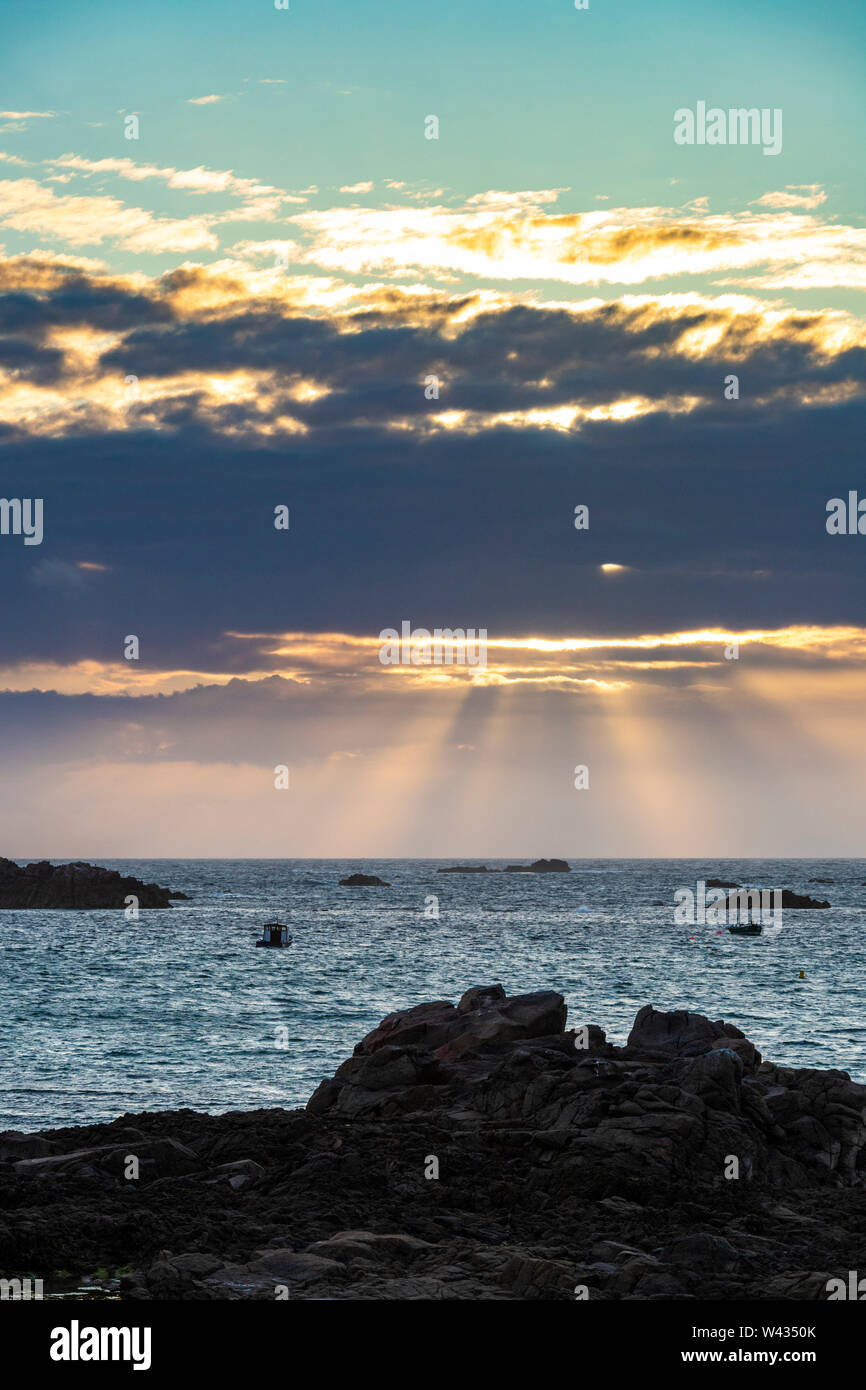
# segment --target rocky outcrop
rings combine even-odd
[[[563,1032],[567,1010],[561,995],[548,991],[508,999],[501,984],[467,990],[457,1005],[444,1000],[389,1015],[356,1046],[354,1056],[340,1067],[332,1080],[323,1081],[306,1107],[312,1113],[320,1112],[335,1104],[340,1113],[358,1114],[381,1109],[382,1100],[391,1093],[427,1086],[459,1085],[464,1068],[456,1064],[462,1056],[472,1057],[478,1050],[495,1049],[516,1040]]]
[[[339,880],[340,886],[349,886],[353,887],[362,886],[379,886],[390,887],[390,884],[382,880],[377,875],[366,875],[362,873],[354,873],[346,878]]]
[[[550,1129],[577,1166],[628,1160],[663,1182],[702,1172],[709,1182],[722,1180],[726,1155],[740,1155],[751,1176],[806,1185],[866,1174],[866,1089],[841,1073],[774,1068],[736,1026],[685,1011],[661,1012],[648,1005],[639,1010],[625,1048],[611,1046],[597,1026],[566,1032],[563,996],[549,991],[507,998],[501,984],[468,990],[457,1006],[443,1001],[392,1014],[357,1045],[354,1056],[315,1091],[307,1112],[387,1116],[459,1105],[462,1114],[530,1122],[544,1151]]]
[[[464,874],[505,872],[510,873],[535,873],[570,872],[570,867],[566,861],[555,859],[541,859],[529,865],[508,865],[504,870],[490,869],[485,866],[467,866],[461,865],[439,868],[436,872],[443,873],[457,873]]]
[[[578,1286],[592,1299],[818,1299],[827,1297],[827,1281],[862,1265],[862,1233],[866,1228],[866,1090],[841,1071],[780,1067],[764,1060],[740,1028],[687,1011],[639,1010],[625,1046],[611,1045],[600,1028],[579,1022],[569,1030],[563,996],[549,989],[511,997],[497,984],[390,1013],[317,1090],[304,1111],[271,1110],[211,1117],[187,1111],[124,1118],[107,1125],[34,1135],[0,1134],[0,1266],[4,1273],[125,1266],[119,1294],[127,1299],[421,1299],[572,1300]],[[138,1181],[127,1179],[131,1155],[140,1160]]]
[[[188,899],[186,894],[169,890],[154,884],[145,884],[135,878],[122,876],[119,872],[82,862],[55,866],[46,861],[34,862],[21,868],[11,860],[0,858],[0,909],[91,909],[124,908],[129,895],[137,898],[139,907],[145,909],[170,908],[172,899]]]
[[[485,866],[467,866],[457,865],[459,866],[441,867],[437,869],[437,873],[452,873],[467,874],[496,872],[496,870],[490,870]]]
[[[570,867],[565,860],[555,859],[541,859],[528,866],[518,865],[508,865],[503,872],[520,873],[524,872],[532,873],[570,872]]]
[[[831,906],[830,901],[814,899],[807,895],[799,895],[788,889],[782,889],[780,895],[780,904],[783,909],[800,909],[804,910],[827,909]],[[760,896],[762,891],[767,894],[767,899],[771,909],[775,906],[775,890],[747,889],[733,885],[738,890],[730,894],[725,904],[730,910],[736,910],[738,906],[738,896],[751,893],[756,896],[757,905],[760,909],[762,900]],[[707,881],[707,887],[713,886],[711,881]],[[726,887],[731,885],[720,884],[719,886]]]
[[[783,909],[829,909],[831,905],[829,901],[814,899],[807,895],[799,895],[788,889],[783,889],[781,897],[781,905]]]

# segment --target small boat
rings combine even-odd
[[[751,924],[728,926],[729,933],[740,935],[755,936],[762,934],[762,924],[758,923],[752,923]]]
[[[292,944],[293,937],[289,934],[287,925],[279,923],[268,923],[263,926],[262,937],[255,942],[255,947],[283,947]]]

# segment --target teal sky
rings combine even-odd
[[[866,8],[849,0],[834,4],[830,26],[825,7],[804,3],[639,3],[635,0],[593,0],[587,12],[561,0],[524,4],[444,0],[434,6],[293,0],[289,11],[231,0],[118,4],[111,0],[87,0],[72,7],[6,9],[4,20],[3,103],[10,110],[52,110],[59,116],[0,137],[3,149],[33,160],[73,152],[94,159],[115,155],[182,168],[206,164],[290,189],[318,185],[311,207],[330,205],[334,186],[374,179],[373,205],[386,201],[385,178],[444,188],[446,197],[463,198],[484,189],[566,188],[559,211],[590,207],[600,194],[613,206],[678,206],[706,196],[710,212],[738,211],[772,188],[820,183],[827,193],[826,219],[862,225],[861,180],[857,154],[863,147]],[[783,109],[785,142],[779,157],[765,157],[759,148],[682,148],[672,142],[673,109],[699,101]],[[177,215],[185,195],[149,188],[149,207]],[[136,144],[123,139],[121,110],[139,112],[142,136]],[[830,296],[802,292],[800,303],[852,305],[844,289]],[[423,117],[434,112],[441,120],[440,140],[423,140]],[[224,99],[211,105],[189,105],[190,98],[214,94]]]

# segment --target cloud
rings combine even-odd
[[[784,191],[766,193],[756,201],[756,205],[764,206],[776,209],[801,208],[810,210],[816,208],[826,201],[826,194],[819,184],[811,185],[788,185]]]
[[[827,537],[824,502],[858,484],[866,401],[866,327],[839,310],[801,309],[743,294],[639,294],[539,304],[525,289],[449,290],[278,269],[258,242],[211,266],[189,263],[160,276],[108,271],[87,257],[50,252],[0,259],[0,438],[6,495],[44,498],[45,552],[0,544],[6,665],[43,664],[35,685],[85,661],[98,664],[79,678],[113,679],[123,633],[141,632],[145,666],[119,671],[137,695],[162,677],[223,688],[230,677],[283,678],[324,691],[383,678],[358,666],[358,650],[280,651],[289,600],[296,630],[365,639],[408,618],[415,626],[486,627],[491,638],[571,634],[601,639],[646,634],[747,632],[860,625],[866,592],[857,539]],[[719,656],[667,645],[656,650],[496,651],[492,680],[505,694],[535,687],[610,702],[639,687],[725,679]],[[777,650],[768,641],[749,645],[741,670],[756,673]],[[223,556],[231,590],[213,603],[213,554]],[[69,567],[43,577],[70,580],[46,589],[33,569],[46,559]],[[741,399],[726,402],[722,387],[730,372],[740,375]],[[291,531],[274,530],[276,505],[291,508]],[[819,653],[790,649],[787,664],[824,660]],[[573,509],[589,506],[590,528],[577,534]],[[277,635],[276,640],[228,637],[224,629]],[[613,560],[627,568],[613,579],[598,567]],[[438,400],[424,391],[431,375],[439,379]],[[111,574],[81,570],[81,562],[104,564]],[[329,747],[355,747],[348,732]],[[83,604],[73,577],[89,584]]]
[[[455,679],[439,685],[379,674],[375,686],[345,678],[234,680],[164,695],[0,693],[0,747],[6,792],[0,812],[0,832],[9,846],[44,845],[55,857],[284,855],[287,842],[296,856],[366,856],[533,857],[532,843],[569,856],[577,842],[583,855],[705,856],[708,838],[718,856],[855,854],[864,805],[862,712],[866,671],[826,659],[810,665],[786,657],[757,664],[755,647],[742,649],[739,660],[723,662],[718,649],[696,654],[678,645],[636,656],[630,667],[596,681],[561,678],[563,657],[516,650],[506,658],[526,664],[504,682],[468,687]],[[592,795],[575,796],[572,771],[579,760],[590,768]],[[273,768],[279,762],[291,767],[291,791],[275,794]],[[641,664],[667,654],[684,660],[675,669]],[[530,824],[535,840],[514,845]]]
[[[866,288],[866,229],[825,221],[816,213],[826,196],[818,185],[800,185],[761,196],[749,212],[712,214],[704,196],[684,207],[595,208],[584,212],[560,212],[552,208],[567,189],[487,190],[454,207],[439,202],[443,189],[409,189],[403,181],[384,181],[411,205],[375,207],[357,205],[301,210],[315,190],[288,191],[227,170],[160,166],[118,156],[95,159],[69,153],[43,162],[49,173],[44,186],[29,177],[3,183],[0,216],[6,225],[77,244],[113,239],[125,252],[150,253],[216,249],[219,226],[239,221],[274,222],[288,214],[295,263],[342,275],[374,275],[400,281],[424,276],[439,284],[457,283],[461,277],[504,284],[515,281],[556,282],[571,286],[631,285],[700,276],[717,284],[765,289]],[[56,195],[48,180],[89,179],[111,176],[141,185],[153,180],[190,195],[228,198],[231,204],[195,218],[168,219],[104,196],[99,200]],[[372,180],[341,186],[341,193],[356,196],[372,193]]]
[[[480,208],[492,211],[536,210],[543,205],[557,201],[561,194],[569,190],[564,187],[555,189],[523,191],[490,190],[469,197],[466,201],[467,208]]]
[[[710,671],[725,674],[732,669],[726,652],[735,645],[750,671],[858,671],[866,681],[866,627],[794,625],[783,629],[716,629],[631,635],[540,637],[488,634],[484,667],[459,663],[461,643],[442,642],[443,664],[381,665],[378,655],[382,645],[381,636],[328,632],[223,633],[241,663],[241,669],[218,670],[141,668],[125,661],[25,661],[0,667],[0,690],[53,692],[69,696],[130,697],[141,700],[199,690],[261,686],[265,696],[309,701],[315,691],[337,693],[344,702],[363,700],[372,691],[399,693],[422,687],[444,693],[449,687],[536,686],[542,691],[575,689],[609,697],[638,684],[681,686],[690,677],[705,685]],[[79,588],[85,580],[62,561],[44,561],[33,582]]]
[[[236,438],[332,437],[335,431],[422,439],[558,433],[571,437],[602,423],[619,429],[641,418],[717,414],[724,377],[733,369],[747,374],[749,395],[737,404],[739,413],[830,407],[862,397],[866,327],[852,316],[832,311],[797,311],[744,296],[660,295],[542,306],[494,292],[448,295],[424,287],[356,286],[332,277],[286,274],[276,257],[297,257],[295,243],[239,243],[241,256],[267,263],[259,270],[239,260],[179,268],[160,278],[103,275],[81,258],[66,266],[45,256],[0,260],[0,282],[25,294],[0,305],[0,327],[9,339],[0,349],[0,420],[25,435],[201,427]],[[430,401],[424,386],[435,378],[439,396]]]
[[[66,589],[83,589],[87,579],[77,566],[60,559],[45,559],[39,561],[34,567],[31,574],[32,582],[37,585],[49,588]]]
[[[35,119],[53,119],[57,113],[51,112],[27,111],[20,112],[12,111],[1,111],[0,118],[4,123],[0,127],[0,133],[15,133],[25,131],[29,128],[29,123]]]
[[[128,206],[114,198],[106,196],[59,195],[29,177],[15,180],[0,180],[0,224],[19,231],[31,232],[74,245],[98,244],[109,240],[129,251],[147,254],[170,251],[179,252],[217,248],[217,237],[203,218],[176,219],[156,216],[142,209]]]
[[[16,133],[26,131],[29,127],[29,123],[35,119],[53,119],[57,113],[51,112],[27,111],[20,112],[14,111],[1,111],[0,118],[4,123],[0,126],[0,133]]]
[[[225,95],[215,94],[211,94],[195,98],[188,99],[188,104],[203,105],[208,105],[217,103],[226,99]]]
[[[700,205],[687,212],[657,207],[601,209],[583,213],[553,213],[544,209],[556,190],[533,193],[479,194],[460,209],[438,205],[424,208],[335,208],[298,213],[289,219],[311,239],[305,259],[333,271],[404,276],[423,271],[440,278],[457,274],[476,279],[558,281],[574,285],[635,284],[650,280],[687,275],[709,276],[765,272],[754,281],[761,285],[866,287],[866,229],[825,223],[813,216],[784,212],[710,214]]]
[[[191,169],[179,169],[138,163],[127,157],[111,157],[95,160],[72,154],[66,154],[56,159],[45,161],[49,167],[64,169],[86,178],[96,175],[113,174],[120,178],[135,182],[158,180],[170,188],[197,195],[225,194],[244,200],[248,205],[243,211],[259,220],[271,220],[281,205],[302,204],[307,201],[306,195],[288,193],[276,187],[236,175],[232,171],[216,170],[201,166]]]

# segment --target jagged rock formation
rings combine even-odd
[[[790,890],[782,889],[781,905],[783,909],[829,909],[831,905],[829,901],[814,899],[807,895],[799,895]]]
[[[737,1027],[689,1012],[640,1009],[625,1047],[611,1045],[600,1028],[582,1024],[567,1032],[563,997],[552,990],[508,998],[501,984],[470,989],[457,1004],[441,1000],[392,1013],[359,1043],[352,1057],[316,1090],[305,1111],[266,1111],[210,1117],[187,1111],[123,1118],[111,1125],[33,1135],[0,1134],[0,1267],[4,1271],[131,1265],[120,1290],[125,1298],[272,1299],[279,1284],[301,1299],[574,1299],[576,1286],[601,1299],[826,1299],[827,1282],[858,1268],[866,1226],[866,1089],[838,1070],[791,1069],[767,1062]],[[140,1179],[132,1185],[122,1174],[130,1154],[140,1157]]]
[[[127,896],[136,896],[140,908],[153,909],[170,908],[172,899],[187,899],[186,894],[169,890],[154,884],[145,884],[133,877],[122,876],[119,872],[82,862],[54,866],[45,860],[20,867],[8,859],[0,858],[0,909],[87,909],[125,908]]]
[[[820,909],[828,909],[831,905],[829,901],[815,899],[807,895],[800,895],[788,889],[781,890],[780,903],[782,909],[813,910]],[[738,895],[745,895],[750,893],[756,896],[758,907],[762,904],[761,889],[746,889],[734,885],[737,891],[730,894],[725,905],[732,910],[736,910],[738,906]],[[775,890],[765,890],[770,907],[773,908],[775,903]],[[728,887],[732,885],[720,884],[717,886]],[[712,881],[708,881],[707,886],[713,886]]]

